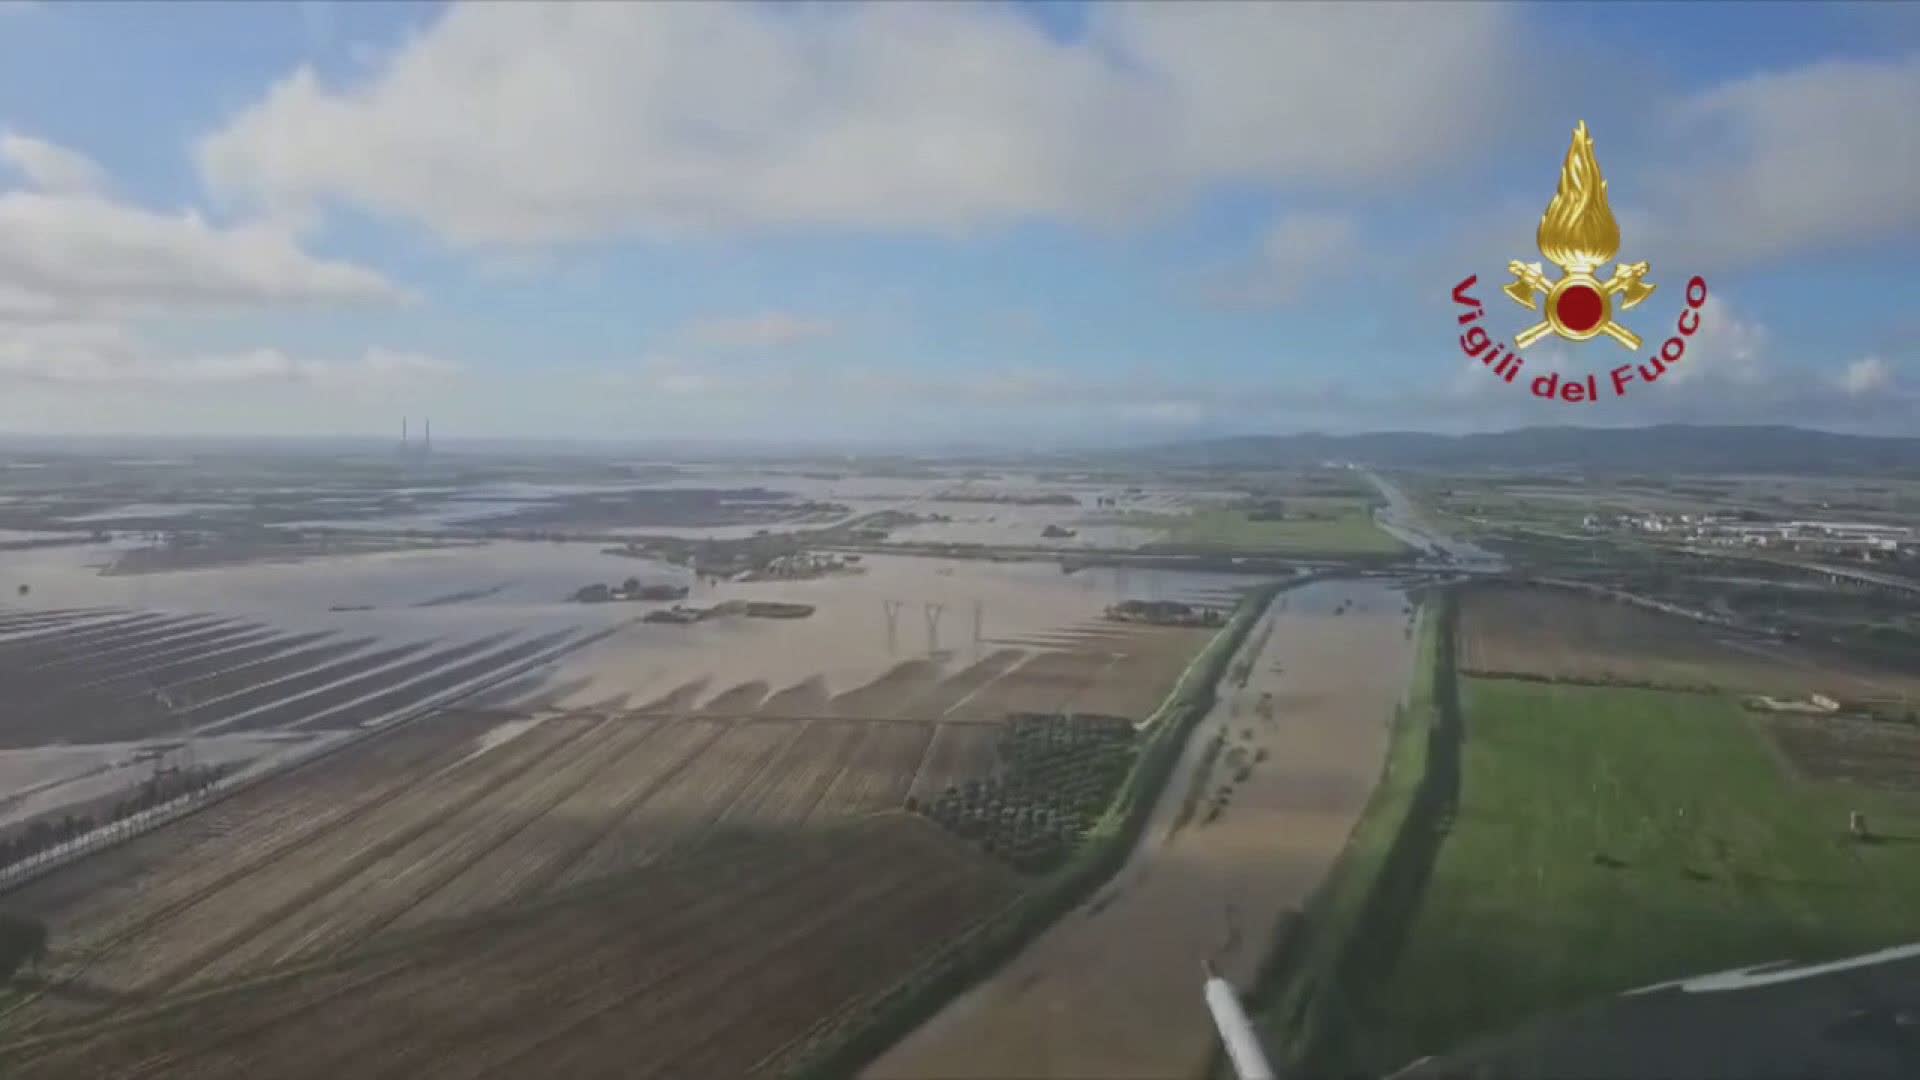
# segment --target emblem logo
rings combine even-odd
[[[1633,310],[1657,290],[1646,279],[1648,262],[1616,263],[1604,282],[1595,272],[1616,257],[1621,234],[1607,201],[1607,186],[1595,157],[1592,139],[1583,120],[1577,124],[1561,170],[1558,187],[1537,228],[1536,241],[1541,254],[1564,271],[1558,281],[1549,279],[1539,263],[1509,262],[1513,281],[1502,289],[1512,301],[1544,318],[1514,334],[1512,348],[1497,340],[1496,322],[1473,291],[1480,279],[1471,273],[1452,289],[1461,352],[1504,383],[1525,385],[1535,397],[1569,403],[1598,403],[1604,387],[1595,373],[1544,372],[1520,382],[1525,361],[1517,352],[1552,334],[1579,343],[1605,334],[1627,350],[1639,350],[1643,339],[1614,319],[1615,310]],[[1682,362],[1690,339],[1699,330],[1709,291],[1704,279],[1696,275],[1687,280],[1684,305],[1675,321],[1674,331],[1645,362],[1616,365],[1606,375],[1614,397],[1625,397],[1632,383],[1652,384]]]
[[[1537,245],[1542,255],[1565,272],[1557,282],[1546,278],[1540,263],[1509,262],[1508,268],[1515,280],[1502,290],[1514,301],[1530,310],[1541,311],[1537,297],[1545,296],[1544,319],[1514,335],[1515,346],[1523,349],[1551,333],[1571,341],[1584,341],[1604,334],[1631,351],[1641,346],[1641,337],[1612,319],[1615,296],[1621,311],[1631,310],[1654,293],[1656,286],[1645,281],[1649,263],[1618,263],[1604,283],[1593,272],[1614,258],[1620,245],[1620,231],[1607,202],[1607,190],[1585,121],[1576,126],[1560,175],[1558,187],[1537,228]]]

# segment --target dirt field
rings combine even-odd
[[[1460,641],[1462,670],[1470,673],[1521,675],[1669,688],[1801,696],[1819,692],[1846,701],[1885,703],[1920,694],[1920,678],[1866,667],[1787,646],[1752,641],[1697,621],[1558,590],[1513,588],[1479,588],[1463,594]]]
[[[1219,706],[1196,730],[1130,862],[1090,903],[1060,920],[986,982],[965,994],[875,1062],[864,1075],[874,1078],[1028,1077],[1163,1077],[1198,1075],[1216,1039],[1200,993],[1204,962],[1244,985],[1269,949],[1283,910],[1303,904],[1336,858],[1377,777],[1393,711],[1406,687],[1413,652],[1400,595],[1379,584],[1330,582],[1301,588],[1271,614],[1272,632],[1251,634],[1249,644],[1260,649],[1244,689],[1224,681]],[[1196,784],[1209,794],[1224,785],[1234,789],[1226,811],[1212,820],[1181,821],[1181,809]],[[1217,764],[1209,771],[1205,746],[1222,733],[1250,764],[1260,750],[1267,756],[1243,775]],[[1259,702],[1268,693],[1280,704],[1266,717]]]
[[[162,1000],[134,1007],[104,1024],[0,1046],[0,1072],[41,1075],[102,1075],[155,1070],[195,1076],[523,1076],[527,1075],[732,1076],[775,1074],[823,1020],[829,1026],[902,976],[939,944],[1014,896],[1015,879],[911,815],[888,814],[839,829],[796,832],[724,831],[685,856],[497,916],[459,921],[395,938],[390,945],[205,996]]]
[[[995,765],[995,749],[1000,729],[999,724],[984,722],[949,722],[938,725],[909,793],[919,801],[926,802],[950,786],[990,775]]]
[[[7,909],[47,920],[53,942],[43,992],[0,1017],[0,1038],[40,1048],[0,1052],[0,1061],[63,1074],[161,1060],[199,1075],[312,1074],[429,1058],[454,1075],[513,1074],[536,1059],[542,1069],[602,1070],[617,1052],[626,1075],[737,1075],[776,1062],[804,1036],[906,973],[919,958],[1012,897],[1019,878],[923,820],[897,812],[942,730],[998,726],[872,720],[565,714],[516,719],[474,711],[432,716],[241,793],[189,818],[29,884],[6,897]],[[131,1010],[209,992],[193,1022],[139,1022]],[[106,1021],[99,1036],[63,1041],[69,1023]],[[226,992],[266,977],[266,990]]]
[[[1150,713],[1205,634],[1149,630],[1082,652],[996,650],[973,661],[904,661],[866,685],[798,705],[776,693],[743,715],[718,714],[761,693],[691,680],[638,712],[444,713],[242,793],[209,810],[27,886],[9,897],[9,906],[49,921],[54,945],[47,974],[69,991],[39,1000],[14,1019],[29,1024],[70,1014],[74,1001],[200,987],[351,953],[373,943],[488,910],[506,908],[648,865],[730,829],[782,832],[900,808],[913,791],[928,795],[992,772],[999,722],[1009,710],[1051,711],[1084,699],[1140,717]],[[1141,661],[1119,674],[1116,648],[1132,649]],[[351,672],[336,687],[368,678]]]

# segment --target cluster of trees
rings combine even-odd
[[[1020,870],[1039,873],[1059,865],[1074,849],[1108,805],[1131,766],[1137,750],[1136,734],[1128,720],[1106,717],[1025,714],[1011,718],[997,745],[998,768],[992,777],[950,786],[930,804],[909,806]]]
[[[687,586],[667,585],[645,585],[636,577],[629,577],[617,585],[593,584],[578,589],[572,598],[575,602],[588,603],[600,603],[616,601],[670,601],[686,599],[690,590]]]
[[[1225,624],[1226,614],[1219,609],[1195,606],[1176,601],[1153,601],[1134,599],[1108,606],[1105,616],[1112,621],[1139,622],[1156,625],[1199,627],[1218,627]]]
[[[1214,704],[1214,687],[1256,621],[1283,586],[1262,585],[1243,600],[1236,616],[1202,653],[1133,748],[1135,764],[1121,780],[1110,805],[1070,860],[971,932],[943,945],[923,967],[877,999],[863,1012],[850,1017],[844,1026],[803,1050],[786,1072],[794,1080],[829,1080],[855,1074],[885,1050],[928,1019],[957,994],[1004,963],[1051,924],[1087,900],[1123,866],[1146,827],[1158,795],[1173,772],[1191,732]],[[1316,579],[1306,574],[1288,585]]]

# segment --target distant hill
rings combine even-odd
[[[1584,470],[1827,473],[1920,470],[1920,439],[1847,435],[1785,426],[1718,426],[1664,425],[1636,428],[1531,427],[1503,432],[1457,436],[1410,432],[1390,432],[1344,435],[1313,433],[1273,436],[1248,436],[1186,442],[1147,448],[1132,453],[1159,464],[1232,467],[1295,466],[1334,460],[1393,467],[1559,466]]]

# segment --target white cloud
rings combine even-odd
[[[1711,297],[1710,302],[1702,311],[1697,333],[1687,340],[1687,347],[1681,361],[1662,376],[1662,380],[1678,384],[1709,384],[1720,387],[1731,386],[1753,387],[1774,382],[1778,375],[1767,356],[1770,332],[1764,325],[1748,318],[1721,297]],[[1650,356],[1657,352],[1666,338],[1649,331],[1643,352]],[[1675,332],[1670,328],[1661,328],[1664,335],[1670,336]]]
[[[86,310],[131,306],[210,306],[398,301],[405,293],[374,270],[306,254],[284,231],[261,225],[214,226],[190,210],[176,215],[158,213],[92,196],[15,191],[0,193],[0,289]]]
[[[42,190],[0,190],[0,317],[96,314],[142,310],[402,300],[406,293],[374,270],[307,254],[285,228],[259,223],[213,225],[191,210],[169,215],[114,200],[94,191],[105,179],[85,156],[16,133],[0,143],[0,151]]]
[[[1358,262],[1356,246],[1359,230],[1352,216],[1344,213],[1294,212],[1275,219],[1262,238],[1259,254],[1247,265],[1225,271],[1210,292],[1220,302],[1237,305],[1284,305],[1299,302],[1310,290],[1348,275]]]
[[[341,359],[302,357],[271,348],[209,353],[172,353],[149,346],[117,324],[66,322],[24,326],[0,325],[0,383],[27,383],[88,389],[136,390],[160,394],[150,402],[156,410],[167,407],[169,391],[192,392],[207,388],[281,385],[307,390],[359,392],[390,391],[442,383],[461,371],[461,365],[444,358],[374,346],[356,357]]]
[[[718,348],[780,348],[832,336],[839,329],[832,321],[773,311],[743,317],[707,319],[693,324],[687,331],[689,339],[695,344]]]
[[[106,187],[106,174],[95,162],[81,154],[45,141],[9,131],[0,134],[0,157],[37,189],[51,193],[91,193]]]
[[[1674,113],[1675,134],[1686,149],[1681,163],[1661,186],[1654,235],[1669,233],[1686,264],[1709,268],[1756,263],[1791,255],[1864,244],[1920,228],[1920,125],[1912,119],[1913,103],[1920,100],[1920,53],[1889,61],[1835,60],[1736,80],[1689,98]]]
[[[1085,38],[1060,42],[1013,8],[996,5],[902,4],[788,8],[721,4],[547,4],[456,5],[364,82],[331,88],[303,66],[197,147],[208,184],[239,200],[270,206],[336,199],[424,223],[462,244],[513,244],[766,226],[820,226],[942,232],[1032,218],[1115,224],[1171,207],[1205,184],[1394,184],[1465,149],[1499,104],[1511,11],[1499,5],[1124,5],[1093,8]]]
[[[1859,395],[1884,392],[1894,384],[1895,376],[1892,366],[1880,356],[1870,356],[1859,359],[1846,367],[1839,380],[1841,388],[1850,395]]]

